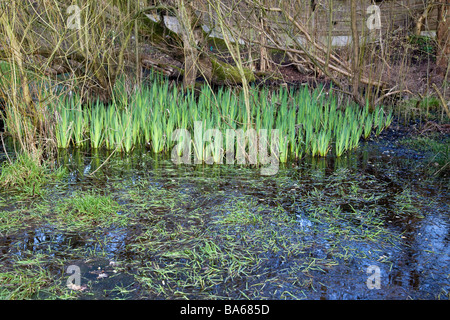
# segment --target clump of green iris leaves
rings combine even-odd
[[[252,87],[251,92],[252,105],[250,118],[248,117],[243,92],[232,88],[220,88],[214,92],[206,84],[198,90],[180,88],[158,75],[154,75],[151,87],[143,86],[132,94],[126,94],[124,81],[120,81],[116,84],[113,104],[106,105],[98,101],[82,106],[80,97],[75,96],[63,96],[53,104],[54,112],[57,116],[56,129],[57,144],[59,148],[67,148],[71,145],[81,147],[88,145],[95,149],[104,148],[121,152],[131,152],[135,146],[148,145],[155,154],[170,151],[176,143],[170,139],[175,129],[186,129],[193,133],[194,122],[201,121],[205,129],[218,129],[224,132],[228,129],[246,129],[250,127],[258,132],[262,129],[267,129],[271,140],[271,129],[279,129],[279,161],[283,163],[293,158],[298,159],[306,155],[324,157],[332,150],[338,158],[346,152],[356,148],[362,138],[367,139],[372,134],[378,135],[392,123],[392,113],[381,107],[369,112],[369,106],[362,108],[350,102],[341,103],[332,89],[325,93],[323,86],[312,90],[307,88],[295,89],[281,87],[276,90]],[[252,123],[248,127],[247,119],[252,119]]]

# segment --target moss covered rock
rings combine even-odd
[[[211,58],[213,78],[213,81],[217,83],[231,83],[238,84],[242,83],[242,79],[237,67],[213,58]],[[255,76],[253,72],[248,68],[244,68],[244,74],[247,80],[247,81],[251,82],[255,80]]]

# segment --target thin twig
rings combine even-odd
[[[3,148],[5,152],[5,154],[10,164],[12,164],[12,163],[11,159],[10,159],[4,143],[3,134],[4,133],[0,133],[0,135],[2,143]]]
[[[116,151],[117,150],[117,146],[111,153],[99,167],[91,173],[90,172],[89,176],[93,176],[103,165],[107,162]]]
[[[441,93],[437,87],[435,83],[433,83],[432,86],[438,95],[443,107],[447,114],[450,119],[450,112],[444,99]]]

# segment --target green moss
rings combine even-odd
[[[207,42],[209,47],[220,52],[228,52],[228,48],[224,40],[220,38],[216,37],[212,37],[208,36],[208,33],[204,32],[204,35],[206,39],[207,37]]]
[[[212,67],[213,71],[213,77],[217,79],[219,83],[220,82],[237,83],[237,84],[242,83],[242,79],[237,67],[231,65],[221,61],[211,58]],[[251,82],[255,80],[255,76],[253,72],[248,68],[244,68],[244,73],[247,80]]]
[[[138,19],[139,23],[139,28],[146,36],[150,37],[151,42],[158,44],[167,44],[168,40],[181,43],[181,40],[178,34],[174,32],[161,23],[153,21],[146,16],[142,14]]]

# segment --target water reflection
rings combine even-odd
[[[202,198],[201,208],[208,208],[232,200],[234,196],[249,195],[270,206],[281,206],[291,211],[303,236],[289,240],[313,244],[305,253],[312,259],[328,261],[335,259],[336,264],[327,265],[311,273],[317,286],[308,291],[306,297],[313,299],[364,299],[417,298],[434,299],[442,289],[449,291],[449,248],[448,183],[432,180],[426,182],[417,178],[417,174],[409,164],[374,146],[364,146],[358,151],[339,158],[307,158],[281,166],[277,176],[260,177],[258,168],[224,165],[175,165],[166,156],[155,156],[145,150],[135,150],[131,156],[116,154],[110,157],[110,152],[100,151],[89,153],[76,149],[61,153],[58,161],[69,169],[67,192],[86,186],[94,186],[98,189],[113,190],[119,195],[130,187],[143,184],[148,188],[174,190],[179,195],[190,196],[190,206],[195,207]],[[15,236],[0,239],[0,249],[2,254],[19,256],[41,253],[67,259],[75,251],[103,253],[108,258],[130,259],[131,253],[127,251],[127,245],[135,240],[136,232],[130,228],[114,228],[96,232],[95,237],[90,232],[71,232],[48,226],[40,226]],[[342,218],[348,212],[348,218],[337,221],[333,227],[343,234],[343,239],[326,238],[322,232],[327,226],[312,218],[317,204],[306,196],[313,192],[338,205]],[[384,217],[383,225],[400,237],[391,242],[351,241],[352,232],[364,232],[364,221],[371,209]],[[378,265],[381,270],[381,289],[370,290],[366,284],[368,276],[366,272],[369,265]],[[288,261],[273,258],[268,260],[274,276],[283,279],[283,275],[276,272],[296,263],[295,257]],[[408,200],[413,209],[403,210],[398,206],[398,198],[404,195],[404,190],[411,190]],[[330,257],[328,252],[338,244],[341,256]],[[304,282],[309,281],[300,271],[297,276]],[[296,289],[286,281],[284,289]],[[360,217],[351,216],[356,211],[360,212]],[[419,203],[417,199],[424,199],[427,203]],[[416,211],[424,218],[417,218]],[[187,227],[193,222],[185,222]]]
[[[7,237],[0,239],[0,247],[4,256],[17,257],[14,259],[26,259],[38,254],[45,255],[46,259],[50,257],[69,259],[72,256],[76,256],[81,251],[93,254],[99,253],[104,256],[109,258],[113,258],[125,248],[128,236],[126,228],[118,228],[107,230],[102,234],[98,232],[93,238],[91,232],[74,232],[59,230],[52,227],[37,227],[26,231],[19,235]]]

